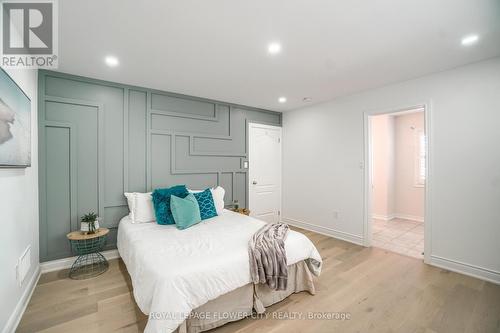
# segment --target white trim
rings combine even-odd
[[[407,109],[408,108],[398,108],[399,111],[389,112],[392,113],[396,113],[398,114],[394,116],[398,116],[412,114],[420,112],[423,112],[425,109],[424,105],[420,107]],[[381,112],[384,113],[388,113],[386,112]]]
[[[394,214],[386,215],[377,214],[373,214],[371,215],[372,219],[376,219],[385,221],[389,221],[397,217]]]
[[[410,215],[406,214],[394,213],[396,214],[385,215],[377,214],[373,214],[371,215],[372,219],[376,219],[385,221],[389,221],[397,218],[400,219],[408,220],[418,222],[424,222],[424,217],[420,216]]]
[[[396,218],[408,220],[418,222],[424,222],[424,217],[420,216],[410,215],[406,214],[402,214],[396,213],[395,215],[394,213],[394,218]]]
[[[361,235],[357,235],[326,227],[312,224],[294,219],[288,218],[282,218],[282,221],[288,224],[310,231],[349,242],[359,245],[363,246],[363,238]]]
[[[75,261],[77,257],[72,257],[55,260],[44,262],[40,264],[41,273],[51,272],[60,270],[70,268]],[[110,250],[101,252],[104,257],[108,260],[115,259],[120,257],[118,250]]]
[[[414,106],[406,106],[367,111],[363,113],[364,123],[364,180],[364,212],[363,235],[363,245],[369,247],[372,241],[372,232],[371,213],[372,205],[371,190],[372,178],[371,169],[372,165],[371,161],[372,143],[370,139],[371,133],[371,126],[370,117],[377,115],[399,113],[410,110],[423,110],[425,121],[425,133],[427,138],[426,167],[426,185],[424,189],[425,195],[424,232],[425,236],[424,253],[424,263],[431,263],[432,242],[431,244],[432,235],[431,206],[432,172],[432,161],[433,156],[432,143],[432,100],[425,103],[415,103]]]
[[[371,221],[372,203],[371,193],[373,190],[373,180],[372,178],[373,174],[371,166],[372,152],[373,151],[372,142],[370,138],[372,130],[372,125],[370,119],[370,115],[365,111],[363,115],[364,121],[363,120],[364,142],[364,160],[363,164],[364,170],[364,187],[363,185],[364,192],[363,237],[363,245],[367,247],[371,246],[372,242],[372,225]]]
[[[431,241],[432,239],[432,222],[431,218],[432,214],[431,208],[431,203],[432,173],[433,167],[432,163],[434,154],[433,148],[433,144],[430,143],[433,136],[432,119],[433,114],[432,109],[432,101],[429,101],[425,106],[424,111],[424,115],[426,142],[426,177],[425,175],[426,183],[424,189],[424,240],[424,263],[431,263],[432,245]]]
[[[37,266],[35,270],[27,284],[25,289],[21,297],[9,318],[4,328],[3,327],[2,333],[11,333],[15,332],[28,305],[37,284],[41,275],[40,266]]]
[[[431,255],[431,265],[445,269],[462,274],[470,276],[491,282],[496,284],[500,284],[500,272],[487,269],[482,267],[476,266],[453,260],[440,257],[439,256]]]

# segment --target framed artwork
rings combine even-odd
[[[0,167],[29,167],[31,164],[31,101],[18,85],[14,81],[3,69],[0,69]]]

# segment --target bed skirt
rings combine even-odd
[[[252,315],[253,311],[257,313],[263,313],[266,307],[270,306],[283,300],[292,294],[297,292],[306,291],[312,295],[316,294],[313,281],[313,276],[305,262],[301,261],[293,265],[288,266],[288,282],[286,290],[278,291],[274,291],[262,284],[255,285],[251,283],[230,292],[212,300],[192,311],[190,318],[186,319],[174,333],[196,333],[206,331],[223,325],[229,322],[240,320],[248,316]]]

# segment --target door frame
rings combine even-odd
[[[247,157],[248,165],[247,176],[248,198],[248,203],[247,208],[252,211],[250,196],[251,183],[251,179],[252,157],[250,151],[250,143],[251,139],[250,128],[261,128],[275,130],[279,130],[280,140],[280,152],[279,150],[280,158],[280,166],[279,189],[279,197],[280,195],[279,204],[279,222],[282,218],[282,198],[283,188],[282,190],[283,182],[282,180],[283,176],[283,162],[282,155],[283,135],[282,126],[272,125],[263,123],[253,122],[248,122],[247,127],[248,138]]]
[[[378,115],[399,113],[416,109],[423,109],[424,117],[424,126],[427,144],[426,149],[426,180],[424,194],[424,263],[430,263],[432,247],[431,191],[432,187],[433,162],[432,127],[432,101],[421,103],[417,103],[409,106],[389,108],[367,111],[363,113],[364,121],[364,211],[363,234],[364,238],[363,246],[367,247],[372,247],[372,225],[371,221],[372,203],[372,172],[373,168],[372,153],[373,150],[371,136],[372,136],[371,117]]]

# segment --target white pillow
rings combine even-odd
[[[224,209],[224,200],[225,190],[221,186],[217,186],[215,189],[211,189],[211,191],[213,198],[216,211],[218,215],[221,215]]]
[[[133,224],[134,223],[143,223],[152,222],[156,221],[155,213],[154,211],[152,199],[151,192],[145,193],[134,192],[130,193],[124,193],[127,199],[128,204],[130,213],[129,216]]]
[[[215,187],[217,188],[210,188],[211,193],[213,198],[215,208],[216,208],[217,215],[221,215],[224,209],[224,201],[225,189],[220,186]],[[190,194],[191,193],[199,193],[205,191],[203,190],[193,190],[189,189]]]

